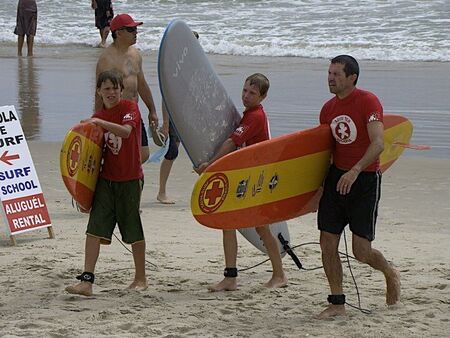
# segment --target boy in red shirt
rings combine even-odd
[[[123,83],[122,76],[114,71],[106,71],[99,74],[97,81],[97,91],[103,102],[103,109],[97,112],[90,118],[82,121],[96,124],[104,129],[105,145],[102,168],[96,187],[92,209],[90,215],[86,233],[85,256],[84,272],[76,278],[81,281],[75,285],[67,287],[66,292],[88,296],[92,295],[92,285],[94,281],[94,271],[100,249],[100,244],[110,244],[115,225],[118,224],[122,239],[126,243],[131,244],[135,266],[135,279],[128,288],[132,289],[145,290],[148,286],[145,271],[145,242],[139,210],[143,176],[140,154],[141,140],[141,118],[138,106],[134,101],[122,100]]]
[[[238,127],[233,133],[221,146],[217,152],[210,161],[200,164],[198,168],[195,168],[196,172],[200,174],[213,162],[223,156],[241,147],[250,145],[270,139],[269,129],[266,115],[261,104],[262,101],[266,98],[269,87],[269,80],[262,74],[257,73],[248,77],[245,81],[242,92],[242,101],[245,108],[244,115]],[[236,267],[237,253],[237,239],[235,230],[223,230],[223,241],[225,257],[225,262],[224,279],[220,282],[207,288],[212,292],[217,291],[232,291],[237,289],[237,275],[238,271]],[[287,278],[283,270],[281,257],[276,240],[271,233],[268,224],[255,229],[263,241],[271,261],[273,270],[272,277],[264,286],[271,288],[277,288],[286,286],[287,282]]]

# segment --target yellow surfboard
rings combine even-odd
[[[71,128],[65,137],[62,146],[60,154],[60,169],[63,180],[66,187],[82,211],[87,212],[91,209],[93,197],[100,169],[103,149],[103,129],[95,124],[89,123],[80,123]]]
[[[328,125],[322,125],[317,127],[289,134],[247,147],[229,154],[218,160],[208,167],[195,184],[191,199],[191,210],[197,221],[206,226],[221,229],[236,229],[272,223],[293,218],[313,211],[314,198],[325,177],[329,166],[332,146],[334,142]],[[385,149],[380,158],[382,171],[386,170],[402,154],[405,144],[409,143],[413,128],[410,120],[398,115],[384,115],[385,133]]]
[[[410,120],[400,115],[384,115],[384,150],[380,156],[380,166],[382,172],[386,171],[399,157],[405,149],[405,146],[409,144],[413,131],[413,126]]]

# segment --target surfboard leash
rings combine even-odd
[[[314,245],[319,245],[319,243],[317,242],[305,242],[307,243],[302,243],[298,245],[291,247],[289,246],[291,253],[295,256],[299,263],[301,267],[298,268],[301,270],[310,271],[317,270],[322,268],[322,266],[320,266],[312,268],[306,268],[302,265],[300,261],[296,255],[293,251],[293,249],[297,248],[302,246],[316,244]],[[269,258],[268,258],[254,265],[240,269],[239,268],[239,272],[243,272],[257,267],[269,261],[271,259]],[[286,249],[283,247],[284,252],[283,250],[281,253],[282,255],[285,251],[287,253]],[[297,263],[295,265],[299,266]],[[288,243],[287,241],[284,242]],[[345,253],[340,253],[343,254]]]
[[[83,212],[85,213],[81,208],[78,203],[75,202],[73,198],[72,199],[72,207],[77,209],[78,212]],[[125,245],[117,236],[114,232],[113,234],[114,236],[119,242],[128,252],[132,254],[132,251],[127,247]],[[146,259],[145,258],[145,262],[152,266],[153,267],[157,269],[158,267],[157,265],[151,262]]]
[[[361,303],[361,298],[358,286],[352,270],[350,262],[350,258],[357,260],[356,258],[348,254],[348,249],[346,235],[344,229],[344,234],[345,252],[338,251],[340,255],[346,258],[347,265],[351,275],[356,290],[358,301],[358,306],[351,304],[346,301],[345,304],[353,308],[358,310],[364,314],[368,315],[372,313],[372,311],[368,309],[362,308]],[[289,242],[285,240],[280,232],[277,237],[280,241],[283,247],[283,249],[294,261],[297,266],[300,270],[311,271],[320,269],[324,268],[321,266],[310,268],[305,268],[300,261],[292,249],[307,245],[320,245],[320,242],[308,242],[297,245],[290,247]],[[265,263],[271,259],[267,259],[255,265],[238,270],[241,272],[252,269]]]
[[[125,245],[117,236],[114,232],[113,234],[114,236],[119,242],[128,252],[132,254],[132,251],[126,246]],[[155,268],[157,269],[158,267],[157,265],[151,262],[146,259],[145,258],[145,262],[149,264]]]
[[[372,313],[372,311],[368,309],[365,309],[361,307],[361,300],[358,286],[351,267],[350,260],[349,258],[352,256],[348,255],[348,249],[346,235],[345,229],[344,228],[343,235],[344,233],[344,237],[345,249],[346,253],[345,253],[347,265],[351,275],[356,290],[358,302],[358,306],[351,304],[346,301],[345,304],[362,312],[362,313],[367,315]],[[352,257],[352,258],[357,259],[353,257]]]
[[[281,232],[277,236],[284,250],[293,260],[299,269],[302,270],[303,268],[303,266],[296,254],[295,254],[290,246],[288,241],[284,239],[284,238]]]
[[[352,277],[353,282],[355,286],[356,291],[358,300],[358,306],[352,304],[347,302],[345,304],[353,308],[358,310],[367,315],[372,313],[371,310],[362,308],[361,303],[361,299],[358,286],[352,270],[350,262],[350,258],[357,260],[356,258],[348,254],[348,249],[346,235],[344,230],[345,253],[339,252],[339,254],[345,256],[348,268]],[[288,243],[284,238],[279,232],[278,237],[286,253],[290,255],[300,270],[304,270],[309,271],[315,270],[323,268],[323,266],[308,269],[303,267],[300,261],[293,251],[293,249],[302,246],[312,244],[320,245],[320,243],[316,242],[303,243],[298,245],[291,248]]]

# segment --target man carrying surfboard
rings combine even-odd
[[[269,87],[269,80],[263,74],[257,73],[250,76],[245,80],[242,92],[242,101],[245,108],[242,119],[238,127],[227,140],[225,140],[213,157],[207,162],[201,164],[195,169],[197,173],[201,173],[213,162],[223,156],[235,150],[239,147],[246,146],[267,140],[270,136],[267,118],[262,106],[261,102],[266,98]],[[225,258],[225,262],[224,279],[220,282],[209,287],[209,291],[232,291],[237,289],[237,277],[238,273],[237,264],[237,243],[236,230],[223,230],[223,242]],[[270,230],[268,225],[257,227],[256,231],[263,241],[268,253],[272,266],[272,277],[264,286],[271,288],[279,288],[287,285],[287,278],[283,270],[281,257],[277,242]]]
[[[123,94],[123,98],[129,100],[138,101],[138,97],[140,96],[149,110],[148,118],[151,129],[158,127],[158,119],[151,91],[146,81],[142,67],[142,57],[137,49],[132,46],[136,43],[137,37],[137,26],[144,24],[135,20],[127,14],[118,14],[113,19],[110,26],[113,42],[110,46],[106,48],[100,56],[97,63],[96,72],[97,77],[102,72],[113,69],[121,73],[123,77],[124,87]],[[150,155],[147,136],[143,121],[141,123],[142,133],[141,159],[144,163]],[[102,101],[96,91],[95,96],[95,112],[102,108]]]
[[[76,277],[81,282],[66,288],[66,292],[88,296],[92,295],[94,279],[94,272],[100,249],[100,244],[110,244],[114,229],[117,223],[124,242],[131,244],[135,268],[135,274],[134,281],[130,284],[129,289],[144,290],[148,287],[145,270],[145,241],[139,209],[143,175],[142,166],[140,160],[139,147],[141,139],[140,115],[136,102],[128,100],[122,100],[121,95],[124,87],[121,74],[114,71],[107,71],[99,74],[96,87],[99,95],[102,99],[104,106],[90,118],[83,121],[96,124],[104,129],[106,146],[103,155],[103,164],[95,190],[94,199],[86,232],[84,272]]]
[[[381,175],[379,163],[379,157],[384,148],[383,133],[383,109],[377,97],[371,93],[355,87],[359,76],[359,66],[356,60],[348,55],[339,55],[331,60],[328,72],[329,91],[336,95],[324,104],[320,113],[320,123],[329,125],[335,140],[330,168],[324,184],[323,194],[319,203],[318,220],[323,265],[329,284],[331,293],[328,297],[329,306],[317,316],[318,320],[346,314],[345,307],[346,302],[342,284],[343,274],[338,248],[342,232],[348,223],[352,233],[352,243],[353,253],[356,259],[383,273],[386,280],[386,301],[388,305],[396,304],[400,298],[400,275],[387,261],[380,251],[373,248],[371,244],[375,236],[375,226],[381,189]]]

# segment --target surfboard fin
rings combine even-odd
[[[300,270],[303,268],[302,264],[299,259],[293,251],[291,247],[289,246],[289,242],[285,240],[281,233],[279,233],[278,236],[277,236],[283,247],[283,248],[287,254],[291,257],[297,266]]]

